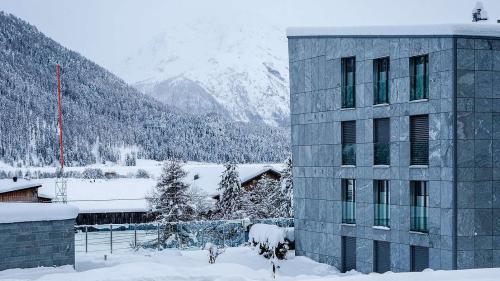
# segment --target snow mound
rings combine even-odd
[[[0,223],[28,222],[35,221],[42,221],[63,220],[76,218],[79,210],[76,206],[59,204],[41,203],[0,203]]]
[[[283,228],[281,228],[275,225],[261,224],[254,224],[251,228],[249,234],[249,240],[261,244],[267,244],[270,248],[277,248],[279,243],[284,243],[287,236],[287,231]]]

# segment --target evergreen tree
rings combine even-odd
[[[281,192],[280,186],[280,182],[267,176],[268,175],[263,175],[258,181],[256,185],[248,192],[247,196],[246,212],[250,218],[256,219],[271,218],[280,217],[280,209],[278,208],[279,204],[282,200],[283,196]]]
[[[229,163],[225,165],[225,169],[221,176],[221,180],[219,184],[219,188],[220,196],[219,200],[216,205],[217,216],[222,219],[233,219],[242,218],[244,215],[243,209],[244,205],[244,191],[242,190],[236,164]]]
[[[170,160],[165,162],[160,178],[154,189],[152,196],[148,199],[153,211],[158,213],[157,219],[165,223],[170,222],[187,221],[193,219],[194,212],[188,194],[189,185],[182,180],[186,177],[186,173],[182,168],[181,162],[177,160]]]
[[[280,177],[281,187],[281,192],[283,196],[283,200],[280,202],[279,207],[280,211],[279,212],[281,217],[293,217],[294,214],[293,209],[293,188],[292,165],[292,158],[290,154],[285,161],[285,167],[281,173],[281,179]]]

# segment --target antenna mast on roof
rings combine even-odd
[[[484,21],[488,20],[488,16],[486,11],[484,9],[482,2],[478,1],[479,2],[476,2],[475,6],[472,11],[472,21],[475,22]]]
[[[60,66],[58,63],[56,66],[57,86],[58,108],[58,131],[59,137],[60,157],[59,162],[60,160],[60,166],[56,172],[57,176],[55,187],[55,201],[58,203],[67,203],[67,181],[64,177],[64,159],[63,138],[62,115],[62,110],[61,106],[62,100],[61,91]]]

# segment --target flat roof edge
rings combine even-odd
[[[500,24],[468,23],[470,24],[448,24],[426,25],[412,25],[390,26],[357,26],[335,27],[288,27],[286,33],[288,38],[301,37],[455,37],[459,36],[500,38]]]

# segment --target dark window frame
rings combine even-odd
[[[390,227],[390,180],[373,180],[374,188],[374,226]],[[385,192],[381,191],[385,190]]]
[[[341,189],[342,209],[342,223],[347,224],[356,224],[356,179],[341,179],[341,185],[342,191]],[[352,191],[349,193],[349,187],[352,187]],[[348,184],[351,183],[351,185]]]
[[[425,55],[421,55],[412,57],[410,57],[410,101],[419,100],[427,100],[429,95],[429,57],[426,53]],[[419,75],[419,65],[422,65],[422,69],[423,73]],[[419,86],[421,87],[421,91],[419,95]],[[424,76],[419,79],[419,76]],[[422,83],[423,85],[418,85]]]
[[[410,231],[428,233],[428,222],[429,200],[429,196],[428,181],[410,181],[410,210],[411,208],[410,217]]]
[[[374,142],[373,161],[374,165],[390,165],[390,118],[377,118],[373,120],[373,144]],[[385,125],[385,130],[383,129]]]
[[[356,108],[356,56],[346,57],[341,59],[341,71],[342,73],[341,88],[342,93],[341,98],[341,108]],[[352,73],[352,81],[349,80],[349,73]],[[349,94],[351,95],[349,98]]]
[[[374,92],[373,101],[373,105],[384,104],[390,104],[390,59],[389,57],[381,57],[383,58],[373,59],[373,94]],[[386,92],[381,94],[381,89]],[[385,87],[382,87],[383,83],[385,83]]]
[[[347,121],[341,121],[341,133],[342,155],[342,165],[356,165],[356,151],[357,125],[356,120],[351,120]],[[353,130],[349,132],[347,130]]]
[[[409,131],[410,139],[410,165],[412,166],[416,165],[429,166],[429,115],[415,115],[410,117]]]

